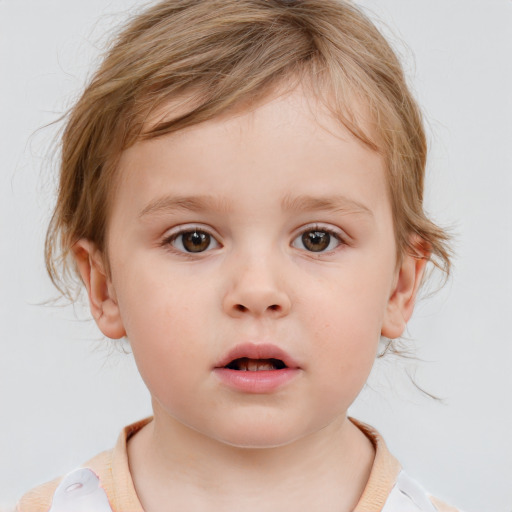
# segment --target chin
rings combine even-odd
[[[278,448],[291,444],[298,438],[280,437],[273,435],[267,436],[255,435],[251,437],[246,435],[235,438],[230,437],[228,438],[218,438],[217,440],[225,444],[235,448],[246,449],[261,449],[259,450]]]
[[[301,438],[309,434],[306,432],[298,432],[296,428],[288,427],[282,424],[278,425],[273,423],[269,424],[264,424],[261,422],[253,422],[249,425],[238,424],[222,432],[217,432],[214,438],[218,441],[236,448],[247,449],[265,449],[276,448],[288,445]]]

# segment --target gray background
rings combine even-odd
[[[468,511],[512,512],[512,375],[512,338],[508,324],[512,315],[512,91],[512,1],[504,0],[366,0],[362,3],[387,25],[386,31],[402,56],[413,87],[426,113],[431,147],[426,200],[428,212],[443,226],[453,226],[457,255],[453,277],[442,291],[420,302],[408,330],[408,342],[421,361],[386,358],[378,362],[369,383],[350,412],[377,427],[406,469],[428,489]],[[48,148],[56,136],[56,128],[37,129],[55,120],[75,98],[98,57],[103,34],[122,20],[134,0],[0,0],[0,349],[0,410],[2,414],[0,444],[0,509],[13,504],[22,491],[71,469],[101,450],[112,446],[121,427],[150,413],[148,394],[135,370],[132,359],[102,339],[82,307],[54,307],[40,304],[56,295],[45,274],[42,253],[44,232],[53,198],[53,166]],[[425,398],[408,380],[409,372],[424,389],[443,398],[442,403]]]

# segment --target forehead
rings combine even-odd
[[[145,196],[146,203],[153,196],[173,192],[185,197],[208,194],[214,191],[232,202],[244,197],[250,197],[265,184],[268,197],[261,197],[263,205],[275,194],[283,205],[283,201],[293,202],[293,196],[318,196],[349,195],[354,204],[368,202],[375,208],[387,208],[387,192],[383,159],[349,131],[313,94],[299,87],[291,91],[280,92],[255,105],[244,105],[204,122],[165,136],[139,142],[122,153],[119,165],[121,189],[130,187],[132,198]],[[166,120],[171,115],[180,115],[180,110],[191,107],[183,100],[170,103],[153,115],[149,122],[154,125]],[[358,107],[359,117],[364,118],[364,109]]]

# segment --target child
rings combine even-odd
[[[19,512],[88,510],[121,512],[299,510],[378,512],[454,510],[428,494],[402,471],[376,430],[347,417],[347,410],[362,388],[372,367],[380,337],[399,339],[410,317],[428,260],[449,271],[447,235],[425,217],[422,206],[426,143],[419,110],[407,87],[397,58],[375,27],[349,2],[333,0],[164,0],[134,18],[121,33],[69,117],[63,137],[59,195],[47,238],[47,265],[54,282],[65,292],[65,277],[76,270],[86,288],[93,317],[104,335],[115,340],[126,336],[152,399],[154,416],[124,429],[114,450],[100,454],[65,477],[39,487],[21,498]]]

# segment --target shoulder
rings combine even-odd
[[[446,504],[440,500],[431,496],[430,498],[432,502],[436,507],[439,512],[463,512],[461,510]]]
[[[51,506],[53,496],[55,491],[62,479],[63,478],[57,478],[57,479],[50,481],[33,489],[24,495],[17,504],[16,512],[45,512],[49,510]]]
[[[72,495],[74,499],[79,497],[82,504],[86,503],[86,508],[81,510],[108,511],[112,509],[124,512],[142,512],[142,508],[136,494],[130,472],[127,453],[127,443],[129,438],[150,422],[153,418],[147,418],[124,428],[121,432],[114,448],[99,454],[79,468],[65,476],[42,485],[25,494],[18,503],[16,512],[59,512],[63,510],[76,510],[76,506],[70,506]],[[88,495],[87,500],[82,499],[83,492]]]
[[[431,496],[423,487],[410,477],[406,473],[398,462],[389,451],[383,439],[377,431],[370,426],[350,418],[353,423],[364,433],[373,445],[375,450],[375,456],[367,484],[354,512],[463,512],[458,509],[447,505],[441,501]]]
[[[49,512],[52,506],[53,499],[58,488],[63,484],[67,487],[72,484],[66,482],[69,476],[76,475],[75,471],[64,477],[60,477],[36,487],[25,494],[19,501],[16,507],[16,512]],[[85,464],[86,467],[91,469],[102,480],[108,480],[108,474],[111,469],[111,465],[112,451],[106,451],[99,454]]]
[[[391,492],[381,512],[463,512],[458,509],[454,508],[435,498],[428,493],[414,480],[403,471],[401,471]]]

